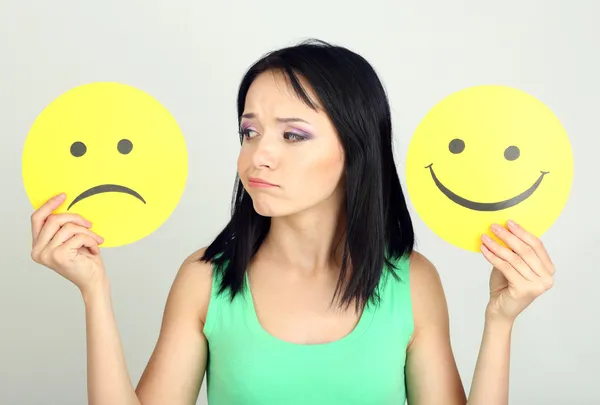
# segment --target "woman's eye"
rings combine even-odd
[[[253,138],[256,134],[256,131],[247,128],[242,130],[241,129],[241,133],[244,138],[249,139]]]
[[[284,138],[293,142],[297,142],[306,140],[308,138],[307,137],[302,135],[290,132],[286,132],[285,134],[284,132]]]

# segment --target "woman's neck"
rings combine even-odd
[[[345,215],[338,206],[333,208],[329,203],[328,206],[320,206],[289,216],[272,218],[269,232],[259,252],[261,256],[266,257],[286,267],[308,274],[313,274],[334,269],[339,269],[345,241]]]

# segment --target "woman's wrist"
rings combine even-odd
[[[515,321],[505,317],[495,316],[489,316],[486,312],[484,331],[470,391],[467,403],[469,405],[493,405],[500,404],[504,405],[508,403],[508,392],[510,361],[510,352],[512,328]]]
[[[99,300],[104,301],[110,298],[110,283],[108,277],[103,274],[96,280],[84,289],[80,289],[81,294],[83,299],[86,306],[90,304]]]
[[[515,323],[515,319],[511,318],[507,318],[496,314],[490,313],[486,310],[485,319],[485,330],[491,330],[499,332],[506,332],[510,334]]]

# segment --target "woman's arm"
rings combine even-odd
[[[110,287],[101,256],[99,246],[104,240],[91,230],[91,223],[77,214],[67,213],[52,214],[66,199],[66,195],[62,193],[47,201],[31,215],[32,247],[31,256],[34,261],[54,271],[77,286],[82,294],[85,305],[87,350],[88,403],[92,405],[141,405],[165,404],[180,405],[195,404],[205,370],[207,347],[203,332],[203,326],[210,297],[212,281],[212,265],[198,260],[204,254],[201,250],[190,256],[182,265],[171,288],[163,318],[163,322],[157,345],[137,389],[137,394],[132,385],[124,356],[111,302]]]
[[[411,287],[415,292],[413,300],[415,308],[416,333],[409,347],[407,362],[408,405],[504,405],[508,403],[510,344],[512,324],[498,320],[486,319],[481,346],[473,378],[469,396],[467,401],[452,352],[449,334],[447,310],[442,288],[433,265],[423,263],[421,258],[415,262],[423,264],[423,267],[414,271],[416,278],[411,276],[411,284],[417,283],[416,287]]]
[[[207,355],[207,346],[202,330],[204,317],[210,296],[211,280],[211,265],[194,260],[202,254],[198,253],[189,258],[181,267],[170,290],[165,309],[158,342],[136,390],[134,390],[127,368],[112,307],[108,282],[101,283],[101,287],[87,293],[84,297],[86,312],[88,367],[88,396],[90,405],[152,405],[157,404],[190,405],[195,404],[204,374]]]
[[[86,292],[83,296],[85,304],[87,351],[87,374],[88,404],[93,405],[111,404],[136,405],[140,404],[130,380],[112,307],[108,280],[104,280],[93,290]]]
[[[407,352],[407,368],[408,396],[410,405],[434,405],[442,403],[448,405],[508,405],[510,348],[512,328],[516,317],[538,297],[553,286],[555,269],[545,248],[540,240],[515,223],[508,221],[508,229],[498,225],[492,226],[492,230],[507,246],[502,246],[491,238],[483,236],[482,254],[494,266],[490,278],[490,299],[485,314],[484,332],[468,401],[464,398],[464,391],[459,379],[450,344],[447,307],[444,294],[437,271],[429,261],[419,254],[414,254],[411,263],[411,291],[415,324],[415,333]]]
[[[505,322],[498,320],[486,319],[480,351],[478,357],[467,404],[472,405],[484,404],[489,405],[503,405],[508,404],[509,383],[510,349],[512,326],[512,322]]]
[[[491,228],[493,232],[506,246],[501,245],[487,235],[483,235],[481,249],[483,256],[494,266],[490,278],[490,299],[486,312],[486,320],[480,352],[478,358],[468,403],[470,405],[508,405],[510,346],[512,328],[517,316],[538,297],[553,287],[555,268],[541,240],[512,221],[507,221],[507,228],[495,223]]]
[[[411,262],[411,293],[415,325],[415,333],[408,349],[406,365],[408,401],[409,405],[504,405],[508,403],[508,387],[510,344],[512,324],[487,316],[481,346],[468,401],[459,375],[451,347],[448,312],[445,296],[438,273],[433,264],[420,254],[414,253]]]
[[[411,257],[410,274],[410,284],[415,330],[407,351],[406,376],[408,405],[466,405],[466,397],[451,348],[448,311],[445,296],[438,273],[433,264],[420,254],[415,252]]]
[[[205,250],[201,250],[189,257],[179,270],[168,297],[158,342],[137,387],[137,394],[143,405],[191,405],[195,404],[204,377],[208,351],[206,339],[203,333],[203,328],[211,292],[212,264],[199,261]]]

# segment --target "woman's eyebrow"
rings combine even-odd
[[[276,118],[276,121],[285,123],[296,122],[300,122],[305,123],[310,125],[311,124],[307,121],[303,119],[296,117],[280,117]],[[256,114],[252,113],[247,113],[242,115],[242,118],[251,119],[256,118]]]

